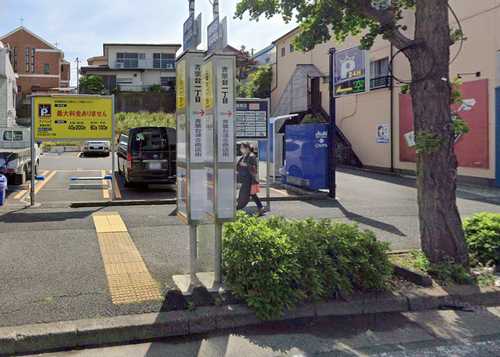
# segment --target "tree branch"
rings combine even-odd
[[[361,14],[380,23],[380,25],[387,39],[397,48],[401,50],[408,48],[416,42],[406,36],[398,29],[396,15],[393,7],[385,10],[377,10],[376,8],[372,7],[371,0],[355,0],[360,10]]]

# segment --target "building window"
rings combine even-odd
[[[25,48],[25,72],[29,72],[30,70],[30,50],[29,48]]]
[[[32,48],[31,61],[31,72],[34,73],[35,73],[35,53],[36,49],[34,48]]]
[[[290,53],[294,52],[294,44],[291,43],[289,46],[289,51]]]
[[[175,56],[174,54],[166,53],[154,53],[153,58],[153,68],[158,69],[171,69],[171,70],[175,69]]]
[[[375,61],[371,61],[370,66],[370,88],[372,89],[389,87],[390,85],[389,62],[389,58],[386,57]]]
[[[286,54],[286,48],[284,47],[282,48],[281,49],[281,55],[283,58]]]
[[[133,53],[117,53],[117,58],[116,63],[118,68],[138,68],[139,66],[139,59],[143,59],[145,58],[145,54]]]
[[[13,48],[14,56],[14,61],[13,63],[14,71],[17,72],[17,48],[15,47]]]
[[[133,84],[133,78],[129,78],[125,77],[126,78],[118,78],[116,79],[116,83],[120,85],[129,85]]]
[[[44,64],[44,74],[49,74],[50,72],[50,65],[48,64]]]

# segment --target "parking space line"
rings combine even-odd
[[[39,192],[56,174],[57,173],[56,169],[46,176],[46,177],[44,181],[42,181],[38,182],[35,186],[35,194]]]
[[[14,197],[15,200],[20,200],[27,194],[29,190],[22,190],[18,192]],[[46,176],[50,171],[43,171],[42,174],[42,176]],[[40,182],[37,182],[35,188],[40,184]]]
[[[146,301],[161,300],[162,296],[159,285],[153,278],[148,270],[140,253],[133,242],[123,221],[119,213],[114,212],[93,213],[93,219],[97,234],[100,250],[104,265],[110,293],[113,304],[125,304],[138,303]]]
[[[110,197],[108,183],[108,181],[104,179],[102,181],[103,187],[102,192],[104,200],[105,199],[109,199]],[[101,170],[101,174],[103,178],[104,177],[106,176],[106,170]]]

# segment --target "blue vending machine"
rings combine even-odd
[[[286,170],[285,183],[311,190],[327,189],[328,185],[328,124],[301,124],[299,125],[287,125],[285,132],[285,140],[286,144],[285,155],[285,166]]]

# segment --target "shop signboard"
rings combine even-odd
[[[369,91],[370,82],[369,77],[370,72],[369,67],[368,52],[357,47],[347,49],[334,52],[334,62],[333,79],[334,96],[337,97],[354,94],[359,94]]]

